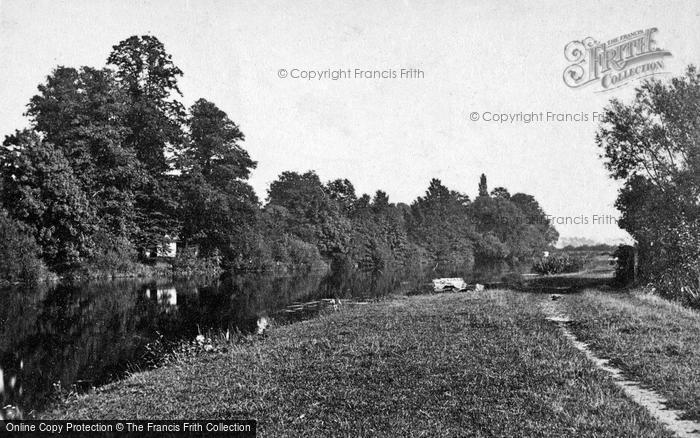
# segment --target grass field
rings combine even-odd
[[[653,296],[636,293],[617,294],[588,291],[582,294],[570,296],[565,301],[569,313],[576,316],[576,320],[572,325],[572,331],[583,341],[588,343],[600,356],[611,359],[612,363],[634,379],[655,390],[667,398],[670,407],[684,411],[685,419],[700,420],[700,313]]]
[[[547,296],[506,291],[392,298],[382,302],[352,307],[303,323],[274,327],[268,337],[254,339],[232,346],[227,352],[181,358],[159,369],[134,375],[91,394],[80,396],[42,416],[52,418],[210,419],[229,418],[257,418],[261,436],[528,436],[657,437],[672,436],[629,399],[563,338],[555,325],[544,320],[538,305]]]

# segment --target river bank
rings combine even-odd
[[[182,356],[165,367],[134,375],[89,394],[77,396],[43,414],[42,418],[110,418],[181,419],[256,418],[263,436],[326,436],[330,434],[397,436],[428,434],[438,436],[490,435],[549,436],[671,436],[640,407],[633,403],[584,357],[543,316],[538,305],[549,296],[492,289],[486,292],[397,297],[384,301],[346,308],[309,321],[273,328],[267,337],[250,337],[215,353]]]
[[[78,266],[59,275],[42,265],[27,276],[27,280],[17,281],[0,278],[0,290],[13,287],[31,287],[69,283],[106,281],[132,279],[153,280],[183,280],[195,278],[212,278],[224,275],[242,275],[253,274],[274,276],[308,274],[324,274],[330,272],[330,261],[321,260],[312,264],[294,263],[280,263],[266,267],[265,269],[238,267],[225,269],[218,258],[179,257],[159,257],[148,260],[122,260],[111,262],[102,261],[98,263],[89,262],[82,266]]]

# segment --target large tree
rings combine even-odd
[[[640,253],[640,272],[644,280],[654,282],[663,293],[700,303],[700,226],[700,75],[692,65],[683,76],[674,78],[667,82],[656,80],[645,81],[636,91],[635,99],[629,104],[613,99],[606,109],[596,140],[611,176],[625,183],[616,204],[622,213],[620,226],[631,234],[637,241]]]
[[[421,247],[426,248],[433,260],[434,266],[442,267],[447,266],[460,270],[471,269],[474,263],[474,255],[475,229],[468,211],[471,203],[467,196],[445,187],[439,179],[432,179],[424,196],[416,199],[411,206],[411,213],[408,217],[408,229],[410,238]]]
[[[357,196],[353,184],[347,179],[337,179],[327,183],[325,189],[329,197],[337,203],[344,215],[351,214],[357,200]]]
[[[331,197],[315,172],[311,171],[302,174],[288,171],[283,173],[270,186],[268,193],[268,205],[283,207],[286,211],[288,231],[302,240],[316,245],[323,256],[330,258],[347,252],[350,238],[350,221],[341,214],[340,207]]]
[[[30,100],[27,113],[32,119],[34,129],[42,135],[45,141],[55,146],[68,161],[84,192],[90,194],[89,199],[97,213],[103,233],[126,238],[132,237],[137,231],[134,207],[135,195],[147,179],[143,164],[136,157],[135,151],[126,144],[126,139],[130,132],[123,119],[127,108],[126,95],[119,86],[113,72],[106,69],[101,70],[85,67],[78,70],[66,67],[58,67],[39,88],[39,93]]]
[[[221,110],[213,103],[200,99],[190,109],[187,121],[189,138],[178,159],[178,167],[181,172],[181,205],[180,212],[183,244],[197,244],[206,255],[218,249],[230,260],[245,258],[252,249],[250,238],[256,235],[258,200],[252,188],[246,181],[256,164],[239,144],[245,138],[238,126]]]
[[[166,235],[178,234],[179,224],[176,219],[177,200],[172,197],[175,192],[174,181],[169,175],[174,154],[183,147],[184,135],[182,128],[186,117],[184,106],[175,98],[181,95],[177,82],[183,72],[172,62],[172,57],[157,38],[152,36],[133,36],[115,45],[107,61],[116,68],[115,75],[126,96],[126,108],[122,116],[122,123],[128,130],[124,142],[126,148],[135,151],[136,156],[147,171],[147,178],[135,197],[135,217],[138,224],[138,233],[135,239],[140,247],[152,247],[163,243]]]
[[[388,196],[384,191],[378,190],[372,199],[366,194],[356,201],[350,216],[352,223],[353,232],[351,256],[362,267],[370,269],[381,269],[388,266],[398,267],[406,265],[410,256],[410,248],[404,214],[395,204],[391,203]]]
[[[181,96],[177,83],[183,72],[172,62],[172,56],[166,52],[164,46],[155,36],[133,36],[114,46],[107,63],[116,67],[116,75],[128,97],[128,105],[125,117],[125,125],[130,129],[125,142],[135,150],[139,159],[153,175],[159,175],[169,170],[167,153],[180,144],[182,140],[182,132],[181,127],[185,117],[184,106],[174,97]]]
[[[181,161],[184,172],[198,172],[210,183],[222,189],[231,181],[248,179],[251,170],[255,168],[256,164],[239,144],[244,140],[244,136],[237,125],[229,119],[226,113],[218,108],[215,104],[204,99],[199,99],[192,105],[187,123],[189,130],[189,141],[181,154]]]

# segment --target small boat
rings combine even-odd
[[[441,292],[453,290],[454,291],[462,291],[467,289],[468,285],[463,278],[441,278],[432,280],[433,288],[435,292]]]

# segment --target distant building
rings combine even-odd
[[[165,238],[167,242],[163,245],[156,248],[156,257],[168,257],[172,258],[176,256],[177,250],[177,238],[171,238],[166,235]]]

